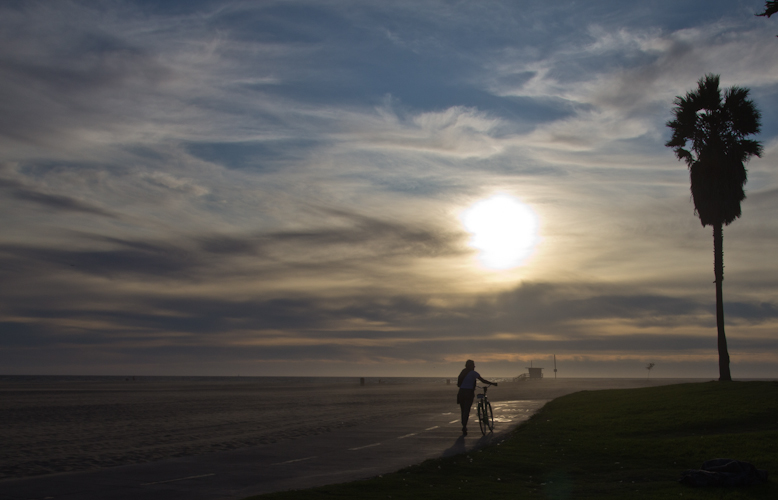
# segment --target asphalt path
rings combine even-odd
[[[474,408],[471,414],[468,437],[462,435],[458,411],[439,409],[394,419],[379,420],[357,426],[256,447],[84,472],[64,473],[0,481],[0,499],[5,500],[163,500],[185,499],[190,500],[236,500],[262,493],[307,488],[368,478],[395,471],[428,459],[470,452],[483,446],[501,441],[509,430],[528,418],[549,400],[545,399],[493,402],[496,423],[494,432],[483,436],[479,430]]]

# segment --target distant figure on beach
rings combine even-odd
[[[479,380],[486,384],[498,386],[498,383],[493,383],[482,378],[479,373],[475,371],[475,364],[473,360],[467,360],[465,367],[459,375],[457,383],[459,390],[457,396],[457,402],[460,406],[461,410],[462,428],[463,435],[467,435],[467,424],[471,407],[475,397],[476,380]]]

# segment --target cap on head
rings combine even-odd
[[[466,368],[474,368],[475,366],[475,364],[473,360],[467,360],[466,363]]]

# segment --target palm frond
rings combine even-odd
[[[749,89],[735,86],[722,91],[719,87],[720,79],[718,75],[706,74],[698,83],[697,88],[675,99],[672,111],[675,119],[666,123],[673,133],[666,146],[673,149],[678,159],[686,163],[690,171],[691,188],[695,209],[703,226],[723,224],[729,224],[741,215],[740,203],[745,197],[744,187],[747,180],[747,172],[744,165],[750,157],[762,155],[761,143],[745,138],[759,132],[761,116],[754,103],[749,98]]]
[[[766,1],[765,9],[764,13],[756,14],[758,16],[765,16],[769,18],[774,14],[778,13],[778,1]]]

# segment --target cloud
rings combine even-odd
[[[202,186],[197,185],[193,179],[185,178],[178,178],[170,174],[163,172],[154,172],[150,173],[145,173],[141,174],[141,177],[147,179],[152,183],[171,190],[193,195],[200,196],[207,194],[209,190]]]
[[[452,155],[463,158],[492,156],[501,152],[500,143],[492,137],[502,124],[500,119],[490,117],[476,110],[456,106],[440,112],[424,112],[416,114],[403,121],[389,108],[379,109],[380,121],[376,120],[370,124],[362,123],[354,127],[353,139],[362,147],[388,149],[394,151],[406,149],[443,155]]]
[[[69,272],[106,277],[148,281],[163,280],[198,281],[240,276],[244,279],[280,277],[294,269],[307,272],[312,282],[330,272],[370,275],[370,266],[376,270],[396,264],[397,259],[406,262],[413,259],[455,255],[463,253],[464,233],[450,233],[436,228],[395,222],[340,210],[324,209],[318,211],[326,225],[312,228],[239,235],[210,234],[159,240],[131,240],[84,233],[67,248],[42,245],[0,244],[0,251],[13,266],[28,269],[40,269],[39,273],[48,273],[55,269],[63,269]]]
[[[765,333],[775,326],[773,244],[775,177],[770,157],[775,131],[767,112],[774,99],[778,61],[771,45],[775,31],[750,9],[727,2],[672,4],[502,2],[456,5],[445,2],[362,4],[343,0],[315,6],[305,2],[201,3],[175,7],[128,2],[99,5],[72,3],[6,4],[0,8],[0,185],[4,229],[0,239],[0,321],[18,360],[52,360],[60,349],[76,367],[101,356],[125,367],[166,360],[181,367],[206,366],[210,352],[229,360],[393,367],[448,362],[472,353],[497,364],[552,351],[575,363],[632,363],[650,354],[679,364],[685,356],[701,364],[714,354],[709,232],[701,230],[689,199],[688,172],[663,145],[672,101],[709,71],[722,73],[724,83],[751,86],[765,110],[766,158],[750,163],[749,195],[742,220],[727,228],[727,320],[741,355],[772,348]],[[514,194],[539,214],[541,243],[525,266],[499,273],[478,268],[457,214],[496,191]]]
[[[560,361],[595,362],[650,358],[667,363],[709,360],[715,356],[715,333],[710,302],[666,295],[630,294],[627,289],[601,284],[528,283],[509,292],[485,296],[470,304],[455,300],[444,306],[426,295],[369,293],[335,297],[297,293],[250,299],[215,295],[168,294],[163,290],[138,294],[129,289],[85,293],[80,305],[62,301],[65,297],[43,298],[35,308],[17,298],[5,302],[17,320],[6,320],[4,346],[9,349],[64,349],[75,352],[123,351],[127,355],[160,358],[185,355],[189,359],[208,360],[216,349],[229,359],[271,362],[334,361],[353,363],[452,363],[465,356],[493,363],[526,361],[547,352],[557,353]],[[772,303],[729,303],[727,314],[736,324],[743,317],[752,325],[775,325],[778,308]],[[748,356],[775,347],[769,337],[744,332],[730,337],[733,356]]]
[[[99,207],[68,196],[45,193],[29,187],[18,181],[0,178],[0,189],[4,189],[10,193],[16,199],[34,204],[46,209],[58,212],[75,212],[114,218],[116,215]]]
[[[3,49],[0,55],[0,88],[4,97],[0,103],[3,119],[0,123],[0,134],[6,147],[20,155],[29,146],[42,149],[39,153],[68,150],[75,144],[83,145],[85,141],[99,144],[115,133],[126,133],[130,107],[137,107],[137,99],[149,88],[158,87],[170,77],[170,73],[154,55],[123,37],[110,34],[108,27],[117,20],[102,18],[98,11],[72,4],[54,6],[30,5],[19,8],[8,5],[3,10]]]
[[[724,75],[723,85],[770,86],[778,82],[773,71],[765,69],[778,66],[778,56],[760,41],[766,36],[764,27],[744,27],[741,19],[670,32],[649,28],[623,27],[615,31],[603,29],[594,24],[589,27],[590,43],[568,48],[540,61],[529,60],[509,63],[503,58],[491,62],[499,76],[492,83],[492,90],[499,95],[561,100],[577,111],[575,116],[539,127],[527,142],[535,146],[542,145],[551,148],[567,147],[574,151],[598,149],[613,141],[637,138],[650,134],[655,141],[661,134],[655,128],[663,123],[657,119],[658,112],[665,112],[675,96],[684,93],[705,73],[714,72]],[[599,58],[618,59],[618,64],[608,64],[603,72]],[[523,75],[515,84],[508,83],[509,74]],[[588,67],[596,67],[598,71],[589,71]]]

